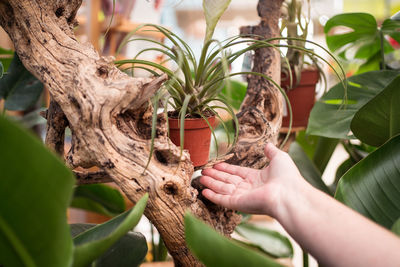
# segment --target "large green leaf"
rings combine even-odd
[[[74,196],[71,203],[71,207],[83,209],[91,211],[102,214],[108,216],[114,216],[125,211],[126,207],[124,199],[121,193],[116,189],[106,185],[100,184],[93,184],[91,185],[83,185],[76,187],[74,192]]]
[[[136,204],[134,208],[100,225],[98,225],[79,235],[74,238],[75,249],[74,254],[74,260],[73,267],[83,267],[87,266],[104,253],[117,241],[136,225],[140,219],[146,206],[148,198],[147,192]]]
[[[70,266],[72,261],[73,246],[67,223],[66,212],[72,194],[74,181],[73,174],[64,165],[61,161],[44,147],[39,140],[2,116],[0,116],[0,222],[0,265],[9,266]]]
[[[349,44],[353,44],[357,41],[374,40],[377,36],[377,24],[376,20],[372,15],[365,13],[345,13],[334,16],[328,20],[324,27],[325,34],[328,34],[331,29],[338,26],[344,26],[349,28],[353,31],[341,34],[329,35],[326,36],[326,40],[328,47],[331,51],[335,51],[339,49],[344,47]]]
[[[400,104],[400,74],[381,92],[362,107],[359,110],[355,115],[351,123],[351,129],[354,135],[363,142],[375,146],[380,146],[392,137],[400,133],[400,109],[398,105]]]
[[[372,153],[352,167],[340,180],[336,192],[335,198],[369,218],[389,229],[400,216],[400,136],[396,136]]]
[[[289,149],[289,154],[295,163],[303,177],[312,185],[322,191],[328,194],[332,194],[322,179],[322,175],[312,161],[311,161],[302,148],[297,142],[293,142]]]
[[[112,267],[138,266],[142,263],[146,255],[148,250],[146,240],[144,236],[140,233],[134,232],[128,232],[114,244],[99,258],[90,266],[95,267],[105,267],[114,266]],[[71,224],[71,233],[73,237],[79,234],[96,226],[95,224]]]
[[[186,241],[190,249],[196,257],[208,267],[240,267],[244,266],[248,267],[271,266],[282,266],[272,259],[260,253],[246,247],[233,240],[229,240],[228,238],[224,237],[208,226],[203,222],[197,219],[191,214],[187,213],[185,216],[185,233]]]
[[[9,110],[25,110],[33,106],[38,100],[42,92],[43,88],[43,84],[32,75],[24,66],[16,54],[15,54],[10,66],[7,72],[8,72],[6,76],[0,80],[0,98],[6,99],[5,104],[5,108]]]
[[[349,138],[348,134],[350,130],[350,125],[355,113],[365,104],[379,93],[390,83],[396,78],[399,72],[393,71],[374,71],[353,76],[348,79],[347,96],[347,104],[343,105],[345,99],[345,89],[341,83],[337,84],[328,91],[314,106],[311,112],[307,130],[307,134],[323,136],[333,138]]]
[[[231,1],[232,0],[217,0],[219,1],[211,0],[203,0],[203,9],[205,17],[206,23],[206,33],[204,43],[207,43],[212,37],[216,26],[220,18],[229,5]]]
[[[394,20],[390,19],[385,20],[380,29],[378,26],[376,20],[372,15],[365,13],[345,13],[334,16],[328,20],[324,28],[327,44],[330,50],[338,52],[340,56],[345,58],[350,54],[350,58],[366,59],[365,61],[358,71],[358,73],[368,70],[378,70],[380,64],[383,60],[382,55],[394,51],[394,49],[388,41],[386,40],[385,35],[389,35],[396,39],[397,37],[400,23]],[[351,30],[347,32],[338,34],[328,34],[332,29],[339,26],[342,27],[346,27]]]
[[[248,240],[251,244],[255,245],[264,252],[272,256],[279,258],[284,258],[293,257],[293,248],[288,238],[275,231],[270,230],[264,227],[260,227],[253,224],[246,223],[242,223],[235,228],[235,231]]]

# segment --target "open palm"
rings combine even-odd
[[[214,203],[236,210],[248,213],[253,213],[273,215],[275,209],[279,204],[283,192],[282,188],[286,186],[293,186],[293,176],[300,176],[295,165],[288,155],[278,149],[273,144],[267,144],[265,152],[270,161],[269,166],[262,170],[259,170],[222,163],[216,165],[212,168],[203,170],[200,182],[208,188],[203,191],[203,195]]]

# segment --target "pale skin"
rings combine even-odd
[[[207,187],[202,193],[207,198],[213,202],[222,206],[247,213],[263,214],[275,217],[291,236],[307,251],[312,255],[324,266],[352,267],[379,266],[400,266],[400,239],[394,234],[359,214],[307,183],[288,154],[278,149],[272,144],[267,144],[265,154],[270,160],[269,166],[262,170],[258,170],[221,163],[216,165],[212,168],[203,170],[200,182]]]

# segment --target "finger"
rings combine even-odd
[[[228,195],[233,193],[235,189],[235,186],[232,184],[228,184],[212,178],[212,177],[207,176],[203,176],[200,178],[200,182],[205,186],[217,193]]]
[[[227,208],[233,208],[230,200],[231,196],[227,195],[223,195],[216,193],[213,191],[209,189],[205,189],[202,191],[202,195],[204,196],[212,202],[219,205],[223,206]]]
[[[214,166],[213,168],[221,171],[226,172],[230,174],[236,175],[244,178],[245,177],[249,175],[253,175],[255,174],[253,173],[258,171],[250,168],[233,165],[225,163],[220,163],[215,165]]]
[[[275,145],[271,143],[267,143],[267,145],[265,147],[264,151],[265,155],[269,158],[268,159],[272,160],[279,152],[281,152]]]
[[[212,169],[204,169],[201,174],[212,177],[225,183],[237,184],[241,182],[243,180],[241,177],[222,171],[218,170],[214,168],[210,168]]]

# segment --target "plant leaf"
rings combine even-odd
[[[307,156],[305,152],[297,142],[293,142],[290,147],[288,152],[291,157],[295,163],[303,177],[312,185],[322,191],[330,195],[332,194],[329,189],[323,181],[322,179],[322,175],[314,164]]]
[[[6,99],[5,104],[5,108],[9,110],[25,110],[29,108],[35,104],[38,100],[42,92],[43,88],[43,84],[32,75],[24,66],[16,54],[15,54],[10,66],[8,70],[8,74],[4,78],[0,80],[0,97]]]
[[[396,221],[391,228],[391,231],[395,233],[396,235],[400,236],[400,218],[396,220]]]
[[[348,79],[347,94],[347,102],[345,96],[345,89],[341,83],[337,84],[328,91],[314,106],[310,114],[308,126],[306,133],[310,135],[315,135],[333,138],[349,138],[348,134],[350,130],[350,125],[354,115],[360,108],[379,93],[391,82],[396,78],[399,72],[393,71],[374,71],[353,76]]]
[[[124,199],[121,193],[116,189],[106,185],[100,184],[94,184],[90,185],[85,185],[77,186],[74,192],[74,196],[71,203],[71,207],[83,209],[91,211],[102,214],[108,216],[114,216],[121,213],[125,211],[126,207]]]
[[[400,216],[400,170],[398,166],[400,166],[400,136],[396,136],[352,167],[339,181],[336,193],[335,198],[369,218],[389,229]]]
[[[352,29],[352,31],[344,34],[326,35],[326,40],[328,47],[331,51],[335,51],[342,48],[346,45],[351,44],[359,40],[372,40],[378,38],[377,31],[377,24],[376,20],[372,15],[365,13],[345,13],[334,16],[328,20],[324,27],[325,34],[328,34],[331,29],[338,26],[344,26]]]
[[[264,227],[260,227],[252,224],[246,223],[242,223],[235,228],[235,231],[245,238],[250,241],[250,243],[255,245],[264,252],[272,256],[279,258],[289,258],[293,257],[293,248],[288,238],[275,231],[270,230]]]
[[[351,122],[351,129],[354,135],[363,142],[375,146],[380,146],[392,137],[400,133],[400,111],[399,107],[400,99],[400,90],[398,90],[400,85],[400,75],[399,75],[377,95],[366,104],[358,110]]]
[[[204,223],[189,213],[185,214],[185,235],[187,244],[196,257],[208,267],[240,267],[244,266],[248,267],[271,266],[282,266],[272,259],[260,253],[250,249],[242,245],[219,234]]]
[[[72,193],[75,179],[69,169],[54,155],[45,148],[39,140],[2,116],[0,116],[0,201],[0,239],[0,263],[7,266],[71,266],[73,248],[66,216],[66,212]]]
[[[211,0],[203,0],[203,9],[205,17],[206,23],[206,33],[204,41],[204,44],[208,42],[212,37],[217,23],[222,15],[229,5],[231,1],[232,0],[217,0],[219,1]]]
[[[222,98],[231,106],[235,109],[239,110],[242,103],[246,94],[247,88],[247,84],[242,82],[231,79],[230,79],[226,81],[225,85],[219,95]]]
[[[116,242],[139,222],[147,203],[148,194],[145,194],[136,204],[134,208],[102,224],[96,226],[74,238],[75,249],[74,252],[74,260],[73,267],[83,267],[87,266],[105,252]]]
[[[101,256],[94,262],[93,266],[98,267],[106,267],[111,266],[116,267],[135,266],[139,266],[143,261],[146,255],[148,250],[146,240],[144,236],[140,233],[134,232],[129,232],[126,234],[114,244]],[[95,224],[71,224],[71,234],[73,237],[79,234],[96,226]]]

